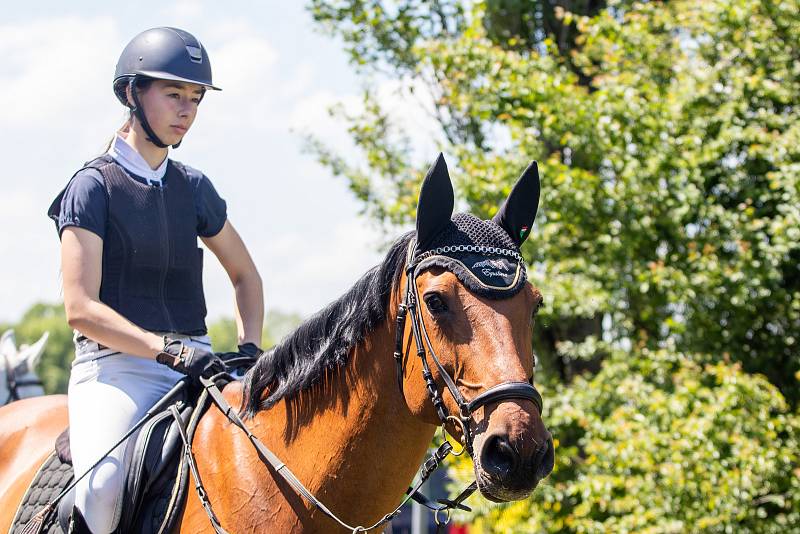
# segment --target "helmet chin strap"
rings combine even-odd
[[[147,140],[149,141],[159,148],[166,148],[169,146],[161,141],[150,126],[147,120],[142,106],[139,99],[135,86],[137,78],[136,75],[130,79],[129,86],[134,106],[130,107],[131,111],[140,123],[147,136]],[[172,148],[178,148],[182,140],[172,146]]]

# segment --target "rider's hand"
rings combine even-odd
[[[187,375],[197,381],[201,376],[207,378],[221,372],[225,371],[225,365],[215,353],[198,348],[187,346],[180,340],[172,340],[165,336],[163,349],[156,356],[157,361],[177,371]]]
[[[243,356],[251,357],[256,358],[260,357],[263,352],[264,351],[255,344],[251,342],[249,342],[239,345],[238,346],[238,353]]]
[[[250,368],[263,352],[258,346],[251,342],[238,345],[238,350],[232,352],[218,353],[218,355],[229,369],[236,369],[240,370]]]
[[[244,344],[238,345],[237,351],[218,353],[217,354],[223,361],[227,362],[228,360],[241,359],[245,359],[256,360],[264,352],[257,346],[252,341]]]

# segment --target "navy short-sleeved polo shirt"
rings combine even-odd
[[[65,227],[73,226],[87,229],[105,239],[105,230],[108,217],[108,195],[102,174],[94,168],[83,168],[72,178],[61,195],[60,205],[57,198],[48,214],[56,223],[59,237]],[[196,169],[184,165],[193,196],[197,222],[197,234],[202,237],[213,237],[222,229],[227,219],[227,204],[219,195],[208,177]],[[125,171],[133,179],[146,184],[148,180]]]
[[[74,226],[89,230],[105,239],[105,228],[108,215],[108,198],[102,175],[95,169],[90,168],[79,171],[68,184],[63,194],[57,221],[57,228],[60,236],[65,227]]]
[[[188,179],[194,192],[194,201],[197,218],[197,234],[202,237],[213,237],[221,231],[227,219],[227,206],[225,201],[221,198],[210,180],[201,172],[189,166],[184,165]]]

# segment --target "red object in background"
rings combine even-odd
[[[469,530],[467,525],[461,525],[451,524],[446,532],[449,534],[469,534]]]

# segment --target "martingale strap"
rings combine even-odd
[[[171,405],[169,409],[176,423],[184,448],[183,455],[190,469],[191,474],[195,481],[195,488],[198,494],[199,499],[214,529],[216,534],[229,534],[222,526],[214,512],[202,482],[192,448],[187,429],[175,405]],[[208,397],[208,389],[204,389],[198,402],[198,413],[202,413],[204,407]]]

